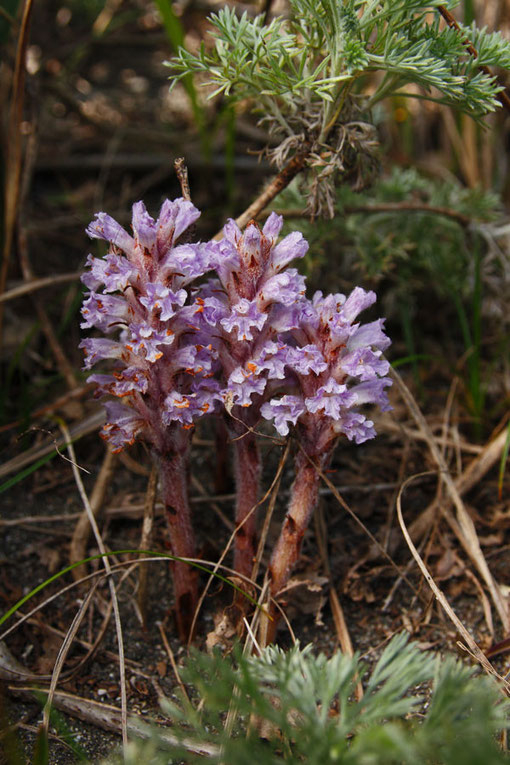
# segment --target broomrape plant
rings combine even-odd
[[[133,205],[132,237],[109,216],[101,212],[87,229],[90,236],[111,243],[105,258],[90,257],[83,281],[89,290],[83,303],[84,328],[96,328],[108,336],[82,340],[87,370],[101,360],[114,361],[111,372],[90,375],[98,396],[114,396],[105,404],[107,420],[101,435],[119,451],[139,438],[148,444],[159,467],[172,553],[179,557],[195,557],[194,538],[187,489],[190,437],[197,419],[223,411],[235,443],[237,488],[235,567],[242,575],[251,576],[256,528],[254,509],[258,499],[260,463],[254,428],[262,419],[272,422],[280,437],[288,435],[293,426],[301,446],[296,459],[296,474],[287,515],[270,563],[272,596],[286,584],[300,551],[301,542],[319,495],[316,465],[327,466],[340,435],[359,444],[375,436],[374,425],[358,407],[374,403],[386,410],[389,363],[381,355],[390,342],[383,332],[383,319],[361,325],[357,316],[376,301],[376,295],[357,286],[349,296],[315,294],[311,300],[306,297],[305,278],[288,265],[305,254],[309,246],[298,231],[277,241],[284,220],[273,212],[262,229],[252,221],[242,233],[232,220],[224,226],[222,242],[184,243],[189,228],[200,213],[188,200],[164,201],[157,221],[150,217],[141,201]],[[196,573],[184,561],[173,564],[177,618],[180,636],[187,637],[197,598]],[[207,282],[200,278],[211,272]],[[276,612],[271,627],[276,628]]]

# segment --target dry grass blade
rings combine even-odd
[[[41,458],[51,453],[57,447],[63,446],[66,440],[62,437],[55,439],[49,439],[40,445],[30,448],[13,458],[0,465],[0,479],[12,473],[19,471]],[[82,436],[95,431],[104,423],[105,417],[105,413],[102,407],[88,417],[72,426],[69,430],[71,439],[74,440]]]
[[[110,484],[112,474],[115,462],[115,457],[111,445],[107,445],[105,456],[92,493],[90,501],[90,507],[94,517],[97,517],[102,507],[107,490]],[[86,557],[86,548],[90,537],[91,527],[87,510],[84,510],[75,527],[70,545],[69,558],[70,565],[82,560]],[[75,581],[82,578],[85,573],[85,565],[73,569],[72,575]],[[147,549],[143,544],[141,549]]]
[[[91,581],[97,578],[101,580],[110,575],[103,570],[99,570],[91,573],[77,582],[73,582],[63,587],[19,618],[17,622],[5,630],[0,635],[0,642],[25,622],[56,599],[70,590],[78,586],[86,581]],[[133,566],[133,561],[123,561],[110,566],[112,573],[124,568]],[[168,556],[155,556],[150,558],[144,558],[142,562],[168,562]]]
[[[63,666],[74,639],[90,604],[98,583],[96,582],[90,590],[80,606],[66,635],[58,653],[55,663],[52,675],[48,694],[43,712],[42,731],[42,735],[47,736],[49,731],[50,715],[53,699],[61,672]]]
[[[307,455],[307,457],[314,466],[317,472],[323,481],[328,487],[335,498],[342,507],[360,527],[378,550],[383,557],[387,560],[397,573],[401,579],[407,584],[417,597],[420,597],[420,594],[393,559],[380,543],[342,497],[335,486],[325,474],[320,467],[315,464]]]
[[[108,575],[108,580],[113,606],[116,628],[119,653],[119,658],[121,697],[121,716],[123,745],[125,752],[128,744],[127,723],[127,699],[123,639],[119,608],[114,581],[111,576],[112,570],[110,562],[106,554],[106,550],[103,542],[78,469],[74,449],[72,445],[69,431],[65,423],[61,422],[61,428],[72,463],[73,474],[83,503],[88,515],[99,550],[103,557],[104,568]]]
[[[506,438],[506,430],[502,430],[499,434],[483,448],[477,457],[473,460],[459,477],[455,481],[455,487],[461,496],[474,487],[499,460],[504,449]],[[429,528],[432,519],[439,509],[438,503],[434,501],[423,511],[409,527],[411,537],[415,540]]]
[[[144,507],[144,511],[140,544],[140,549],[146,550],[151,549],[157,487],[158,471],[155,462],[153,462],[147,486]],[[140,566],[138,576],[138,590],[137,599],[144,627],[147,627],[146,614],[147,608],[148,568],[145,566]]]
[[[260,564],[265,546],[270,525],[279,491],[282,472],[287,460],[290,449],[290,441],[288,441],[279,463],[277,471],[273,484],[273,489],[268,507],[264,520],[256,555],[256,558],[252,572],[252,579],[255,581],[258,575]]]
[[[437,585],[413,543],[403,518],[401,501],[403,492],[409,483],[416,478],[421,476],[431,474],[427,472],[412,476],[404,482],[397,498],[397,515],[402,531],[410,550],[429,586],[456,628],[466,642],[469,649],[483,667],[487,673],[491,674],[502,683],[508,693],[510,690],[510,685],[504,678],[499,675],[455,613],[444,594]]]
[[[191,704],[188,694],[180,676],[175,657],[167,637],[163,624],[159,621],[158,626],[163,642],[168,657],[177,682],[182,693],[185,699]]]
[[[501,592],[490,571],[482,551],[480,545],[473,522],[465,508],[458,490],[451,476],[447,466],[424,417],[409,390],[398,373],[392,369],[392,376],[396,383],[405,402],[417,425],[427,437],[427,443],[440,472],[441,478],[445,485],[456,510],[457,518],[453,517],[450,511],[442,502],[439,507],[442,513],[454,532],[468,555],[478,570],[490,591],[493,602],[497,610],[506,634],[510,629],[510,623],[507,605],[504,600]]]

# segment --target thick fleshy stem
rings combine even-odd
[[[318,501],[318,493],[320,481],[320,477],[314,465],[303,451],[298,452],[295,462],[295,479],[292,487],[288,510],[284,520],[280,534],[270,560],[269,571],[270,580],[269,591],[270,598],[274,598],[285,586],[289,580],[294,567],[299,558],[303,538]],[[271,599],[268,608],[269,619],[267,623],[264,638],[264,644],[272,643],[275,638],[280,612]],[[321,469],[328,460],[329,455],[320,458]]]
[[[172,554],[181,558],[195,558],[195,539],[191,521],[187,482],[188,468],[188,454],[186,449],[157,455],[162,487],[162,495],[169,532]],[[176,617],[179,636],[183,642],[191,638],[190,631],[198,599],[197,572],[193,565],[175,560],[172,564]]]
[[[241,437],[234,441],[235,459],[236,503],[236,528],[242,523],[237,532],[234,543],[234,567],[237,572],[247,577],[251,577],[256,549],[257,519],[257,512],[256,507],[259,497],[259,491],[261,468],[261,463],[259,449],[256,437],[252,432],[247,432]]]

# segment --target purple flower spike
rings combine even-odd
[[[163,202],[158,219],[152,219],[142,201],[133,205],[132,221],[133,237],[129,236],[120,225],[105,213],[99,213],[87,229],[89,236],[109,241],[115,247],[102,258],[89,256],[83,280],[90,291],[83,304],[83,328],[92,327],[109,334],[119,331],[118,339],[88,338],[81,343],[86,355],[85,366],[89,369],[102,360],[115,359],[118,366],[113,375],[95,374],[89,379],[97,384],[98,394],[123,397],[126,405],[123,409],[111,408],[110,424],[103,434],[117,445],[130,443],[138,432],[157,449],[169,443],[168,422],[187,426],[215,405],[213,386],[202,391],[197,381],[205,375],[214,375],[215,352],[203,332],[204,321],[197,323],[191,298],[184,286],[210,269],[217,258],[219,245],[215,243],[178,244],[179,237],[201,214],[191,203],[183,199]],[[126,428],[113,428],[116,413],[124,415],[126,407],[132,407],[134,420],[145,423],[143,427],[136,427],[126,439],[121,434]],[[186,415],[161,418],[161,401],[173,401],[173,411],[178,412],[178,401],[189,401]],[[215,306],[208,305],[208,318],[212,320]],[[229,313],[223,309],[222,319]]]

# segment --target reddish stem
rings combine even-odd
[[[236,502],[236,527],[243,523],[236,533],[234,544],[234,567],[237,572],[247,577],[251,577],[256,549],[257,521],[257,512],[256,507],[259,497],[259,490],[261,467],[260,455],[256,437],[253,433],[249,432],[234,441],[235,457]]]
[[[316,469],[304,452],[300,451],[296,456],[295,467],[295,478],[291,491],[289,506],[277,543],[273,551],[269,567],[270,581],[270,597],[275,598],[288,582],[294,567],[299,558],[303,538],[318,501],[318,493],[320,477]],[[272,601],[269,606],[269,614],[271,620],[267,624],[266,643],[270,643],[274,641],[280,613]],[[321,467],[324,462],[321,458]]]
[[[195,558],[195,540],[192,525],[187,486],[188,451],[185,447],[181,450],[158,455],[163,500],[169,532],[172,554],[179,557],[188,558]],[[171,564],[173,575],[175,606],[179,636],[182,641],[187,641],[190,637],[190,631],[198,599],[197,582],[197,571],[191,564],[177,561]]]

